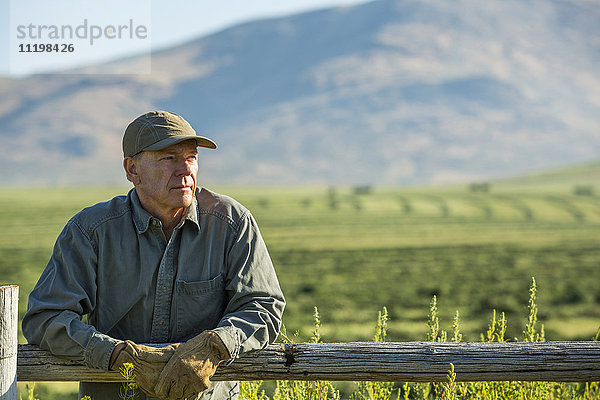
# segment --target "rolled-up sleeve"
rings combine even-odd
[[[270,257],[265,244],[254,219],[250,213],[246,212],[241,218],[234,236],[234,240],[227,253],[227,268],[226,287],[229,297],[229,302],[226,308],[225,313],[217,328],[213,329],[221,338],[234,359],[249,351],[263,348],[275,341],[280,330],[285,301]]]
[[[95,310],[96,290],[97,255],[91,240],[85,233],[74,218],[68,222],[56,241],[51,258],[32,292],[29,296],[28,309],[23,319],[22,325],[23,333],[29,343],[38,345],[56,355],[83,362],[89,367],[107,370],[111,353],[119,341],[97,331],[94,327],[83,322],[81,317]]]

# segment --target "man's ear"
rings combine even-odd
[[[129,157],[125,157],[123,162],[123,166],[125,170],[127,178],[127,179],[135,185],[136,185],[140,182],[140,178],[138,173],[137,162],[138,161],[133,158]]]

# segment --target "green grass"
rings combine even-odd
[[[351,187],[265,187],[247,188],[233,187],[211,188],[234,197],[247,206],[256,217],[275,264],[288,304],[284,317],[287,328],[299,332],[299,340],[308,340],[314,328],[307,317],[317,305],[324,323],[321,333],[325,341],[367,340],[372,337],[372,318],[383,305],[389,310],[388,340],[423,340],[429,302],[434,294],[438,299],[442,325],[449,326],[455,310],[461,310],[463,340],[477,341],[487,326],[492,308],[508,317],[507,338],[518,337],[524,329],[522,316],[526,313],[528,282],[535,275],[539,288],[539,318],[546,325],[546,335],[554,340],[589,340],[600,326],[600,251],[600,196],[574,196],[573,187],[576,183],[559,174],[556,182],[546,176],[541,180],[507,181],[492,184],[489,193],[471,192],[467,186],[407,188],[375,187],[368,193],[358,194]],[[34,194],[21,188],[0,188],[0,215],[3,225],[0,235],[0,284],[20,284],[20,317],[26,311],[27,297],[50,256],[55,238],[70,217],[84,207],[126,192],[128,188],[37,188]]]
[[[368,338],[369,317],[382,305],[387,305],[393,320],[389,335],[396,340],[416,340],[425,317],[422,311],[432,295],[436,295],[448,310],[461,309],[468,323],[464,332],[467,339],[477,338],[491,308],[506,312],[510,319],[522,312],[523,288],[534,275],[543,289],[539,304],[545,311],[541,316],[556,339],[587,339],[594,333],[600,319],[600,250],[597,242],[600,235],[600,200],[596,197],[572,195],[570,185],[563,185],[562,193],[554,186],[548,190],[521,190],[522,186],[502,183],[491,187],[490,193],[473,193],[465,186],[433,188],[374,188],[367,194],[357,194],[349,187],[275,188],[215,188],[236,198],[251,209],[258,222],[275,264],[288,304],[284,321],[307,338],[311,327],[303,320],[316,304],[329,323],[323,333],[331,340],[355,340]],[[35,197],[15,188],[0,190],[0,215],[5,226],[0,232],[0,283],[20,284],[20,314],[26,310],[26,298],[50,256],[54,240],[68,219],[81,208],[126,192],[126,188],[37,189]],[[511,326],[509,332],[519,332],[521,327]]]
[[[351,188],[337,188],[335,208],[330,206],[331,188],[298,188],[229,189],[230,193],[249,206],[257,218],[270,249],[289,303],[285,318],[289,326],[297,326],[305,336],[311,328],[301,320],[316,304],[330,323],[323,333],[331,340],[351,340],[368,338],[368,318],[382,305],[388,305],[393,322],[390,327],[390,336],[398,340],[416,340],[424,319],[423,310],[432,294],[437,295],[448,310],[461,309],[468,323],[464,331],[467,339],[477,339],[491,308],[498,308],[512,318],[522,313],[524,288],[530,277],[536,276],[544,291],[539,303],[546,312],[541,316],[556,339],[589,339],[600,323],[600,268],[600,253],[597,242],[600,232],[599,199],[572,195],[568,185],[560,193],[555,186],[549,191],[520,190],[512,185],[493,185],[490,193],[471,193],[466,187],[401,189],[393,188],[376,188],[368,195],[354,195]],[[521,332],[522,327],[509,325],[509,333]],[[264,197],[269,199],[268,205],[259,203]]]
[[[267,382],[263,389],[260,382],[241,382],[240,400],[268,400],[270,395],[273,400],[336,400],[341,398],[353,400],[424,399],[460,400],[483,399],[535,399],[556,400],[560,399],[583,400],[600,399],[600,384],[596,383],[564,383],[542,382],[457,382],[454,365],[450,363],[446,381],[438,383],[365,382],[287,381]],[[506,336],[508,322],[504,313],[499,314],[494,310],[487,326],[480,336],[480,340],[486,342],[505,342],[510,341],[539,342],[546,341],[544,327],[538,322],[537,283],[533,278],[526,297],[527,312],[524,319],[524,328],[518,338],[511,339]],[[440,319],[437,297],[433,295],[429,307],[429,312],[426,324],[426,340],[430,342],[463,342],[462,321],[457,310],[450,325],[446,331]],[[386,307],[378,313],[374,334],[371,340],[378,342],[386,342],[390,319]],[[315,306],[313,329],[310,341],[314,343],[323,342],[321,318]],[[281,335],[284,342],[295,342],[285,332]],[[600,329],[593,339],[599,340]]]

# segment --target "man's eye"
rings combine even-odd
[[[172,160],[175,158],[172,156],[164,156],[166,157],[162,157],[161,160],[165,160],[170,161],[168,160]]]

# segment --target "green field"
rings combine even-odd
[[[528,289],[532,276],[537,280],[539,315],[549,340],[590,340],[600,325],[600,198],[597,193],[583,196],[574,194],[575,185],[593,187],[600,177],[600,164],[530,177],[494,182],[488,192],[474,192],[467,186],[409,188],[295,187],[260,188],[214,187],[210,189],[231,195],[250,208],[258,221],[274,261],[288,304],[284,317],[288,332],[300,331],[300,340],[307,340],[313,331],[312,308],[317,305],[321,316],[323,341],[370,340],[373,336],[373,322],[384,305],[389,311],[388,340],[426,340],[426,323],[431,297],[437,295],[442,330],[452,331],[451,320],[456,310],[460,311],[464,341],[478,341],[488,325],[493,309],[506,313],[508,321],[507,338],[521,338],[527,314]],[[128,188],[38,188],[33,192],[27,188],[0,188],[0,215],[3,225],[0,235],[0,284],[20,284],[20,315],[25,311],[27,296],[49,258],[55,238],[70,217],[84,207],[126,192]],[[38,385],[43,399],[61,398],[61,394],[73,396],[74,384]]]
[[[488,192],[474,192],[467,186],[413,188],[347,187],[210,188],[231,195],[250,208],[258,221],[274,261],[288,303],[284,320],[289,331],[299,330],[302,338],[310,335],[313,307],[318,305],[324,325],[324,341],[362,340],[372,337],[372,322],[381,306],[387,306],[391,317],[389,336],[392,340],[424,340],[424,327],[428,305],[433,295],[437,296],[443,325],[448,324],[456,309],[460,311],[466,340],[479,340],[493,309],[506,312],[509,321],[508,336],[520,336],[527,305],[527,289],[533,276],[538,281],[540,316],[550,339],[590,339],[600,324],[600,201],[596,195],[579,196],[572,194],[577,177],[594,175],[599,168],[593,167],[560,174],[551,179],[546,176],[493,183]],[[125,192],[128,188],[77,188],[61,189],[37,188],[34,194],[24,188],[0,189],[0,212],[4,225],[0,233],[0,283],[21,285],[20,313],[26,309],[26,298],[50,256],[53,242],[68,218],[83,207]]]
[[[509,325],[509,335],[520,336],[527,303],[527,289],[532,277],[536,277],[539,288],[540,317],[551,339],[590,339],[600,324],[600,203],[597,198],[571,195],[569,187],[532,191],[508,185],[496,185],[489,193],[473,194],[465,187],[418,189],[374,188],[371,193],[356,195],[352,188],[229,190],[253,210],[260,224],[276,265],[289,303],[284,320],[290,329],[300,329],[306,335],[310,330],[309,316],[314,305],[318,306],[325,326],[326,341],[367,339],[372,336],[371,321],[383,305],[387,306],[391,314],[390,337],[396,340],[423,340],[427,307],[433,295],[438,297],[442,319],[449,326],[455,310],[461,311],[466,340],[478,340],[494,308],[505,312],[514,325]]]

